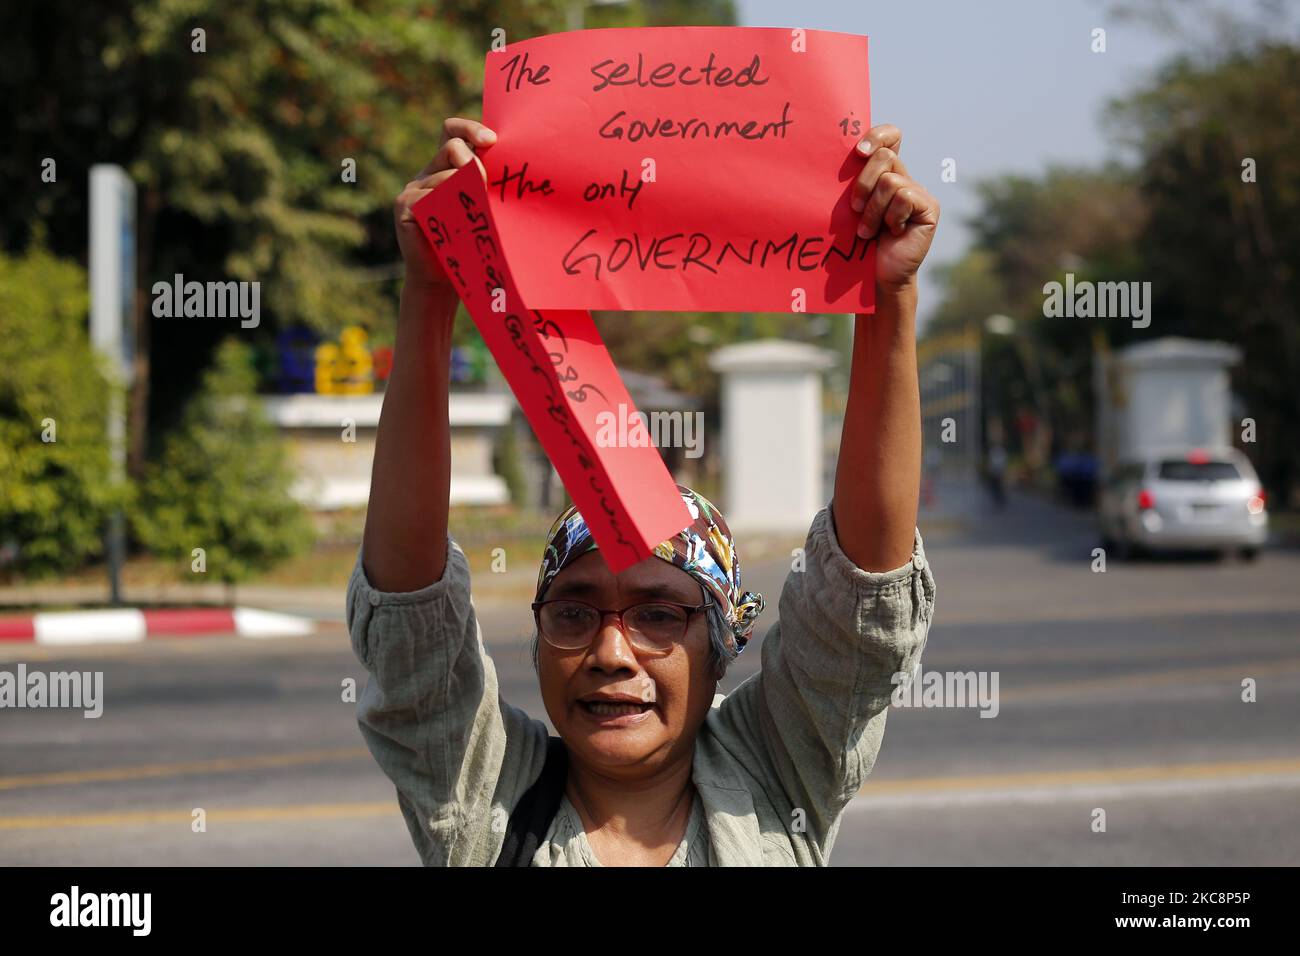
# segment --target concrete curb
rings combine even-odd
[[[36,613],[25,616],[0,616],[0,641],[29,642],[49,646],[131,643],[157,636],[228,634],[232,636],[260,639],[308,635],[315,631],[315,622],[304,617],[250,608],[191,608],[148,610],[126,608],[86,611]]]

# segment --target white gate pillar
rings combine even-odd
[[[804,343],[773,339],[721,347],[709,358],[709,366],[722,375],[721,394],[724,512],[732,530],[805,531],[815,513],[826,505],[823,486],[822,372],[836,364],[836,354]]]

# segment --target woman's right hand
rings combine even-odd
[[[440,291],[450,288],[450,283],[412,212],[412,206],[469,162],[475,162],[486,180],[486,171],[474,151],[488,149],[497,139],[495,132],[474,120],[455,117],[445,120],[439,149],[433,158],[406,186],[395,200],[394,215],[397,237],[405,264],[407,284]]]

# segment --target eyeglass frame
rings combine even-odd
[[[587,602],[572,598],[556,598],[535,602],[531,605],[539,636],[557,650],[572,651],[587,649],[599,634],[605,617],[610,614],[614,614],[618,621],[619,630],[634,647],[647,653],[668,653],[672,647],[647,649],[636,644],[623,621],[623,614],[634,608],[644,606],[664,605],[679,608],[688,612],[681,635],[674,640],[673,644],[680,643],[686,636],[692,618],[695,614],[707,609],[711,602],[707,599],[698,606],[685,605],[678,602],[665,600],[641,601],[620,610],[600,608]],[[540,621],[541,609],[544,605],[563,602],[579,604],[597,611],[600,617],[591,636],[582,647],[562,647],[552,642],[546,635]]]

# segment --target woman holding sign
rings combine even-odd
[[[726,667],[745,647],[765,600],[742,587],[738,549],[720,512],[702,496],[678,486],[694,521],[647,560],[612,575],[575,509],[556,519],[544,552],[533,609],[539,632],[535,656],[544,705],[560,737],[499,697],[496,673],[479,636],[465,555],[448,533],[450,446],[447,408],[451,333],[458,299],[410,212],[412,205],[497,141],[494,132],[469,119],[449,119],[437,154],[395,201],[396,226],[406,266],[393,368],[380,420],[364,542],[348,590],[348,622],[355,652],[372,675],[357,709],[362,731],[375,758],[394,783],[416,847],[426,865],[825,865],[844,810],[872,769],[898,678],[916,669],[934,610],[934,584],[915,525],[921,462],[921,428],[915,347],[916,275],[938,225],[938,205],[898,160],[901,133],[893,126],[873,127],[857,147],[863,162],[850,196],[862,236],[877,239],[875,315],[857,317],[849,395],[832,502],[811,521],[802,565],[787,576],[775,621],[762,644],[762,670],[724,697],[715,691]]]

